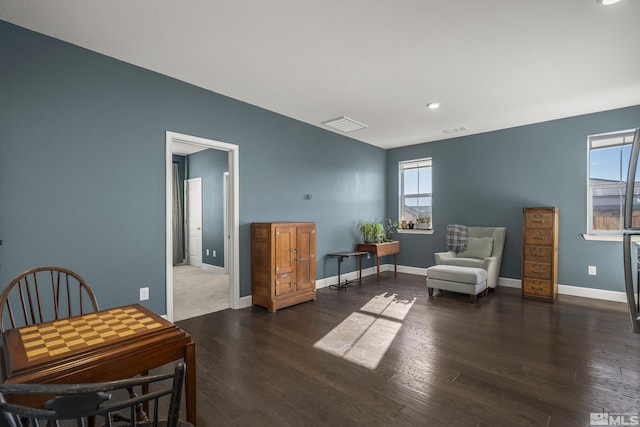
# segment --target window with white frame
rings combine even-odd
[[[418,218],[428,217],[430,225],[432,222],[433,203],[432,190],[432,158],[424,158],[420,159],[400,162],[399,167],[400,220],[411,221],[416,223]]]
[[[626,182],[634,133],[634,130],[588,136],[588,159],[588,234],[620,234],[623,227],[623,222]],[[636,171],[636,183],[634,191],[633,223],[634,227],[640,226],[640,185],[637,181],[640,177]]]

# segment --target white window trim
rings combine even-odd
[[[401,228],[396,230],[397,233],[402,234],[430,234],[428,235],[433,234],[433,229],[426,229],[428,230],[422,229],[403,229]]]
[[[400,161],[398,163],[398,172],[399,176],[398,187],[399,192],[398,203],[398,214],[399,222],[403,220],[402,213],[402,207],[404,199],[403,188],[403,171],[412,168],[410,167],[403,167],[403,165],[408,165],[415,164],[414,168],[426,167],[430,167],[433,174],[433,157],[426,157],[424,158]],[[427,230],[414,228],[415,229],[406,229],[398,228],[397,231],[400,234],[433,234],[433,212],[432,210],[431,221],[432,228]],[[431,193],[420,193],[415,196],[428,195],[433,199],[433,192]]]
[[[585,241],[601,241],[622,242],[623,240],[623,233],[615,234],[589,234],[585,233],[581,235]],[[640,236],[634,235],[631,240],[634,242],[640,242]]]
[[[635,129],[624,130],[591,135],[587,136],[587,215],[587,220],[586,227],[587,233],[582,234],[584,239],[590,241],[622,241],[623,230],[601,231],[597,232],[590,227],[593,222],[592,189],[590,182],[590,174],[591,148],[600,148],[608,146],[624,145],[633,142],[633,138]],[[613,143],[601,143],[608,140],[614,140]],[[593,147],[591,145],[597,145],[597,141],[600,141],[599,146]],[[622,137],[621,144],[615,140],[620,140]],[[595,144],[591,141],[596,141]]]

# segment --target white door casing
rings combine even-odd
[[[172,165],[173,147],[177,145],[183,145],[205,149],[210,148],[228,152],[229,183],[228,187],[227,220],[228,225],[227,248],[225,255],[229,258],[225,265],[229,272],[229,284],[230,304],[232,309],[237,309],[252,305],[249,297],[243,297],[241,306],[239,286],[239,147],[236,145],[194,136],[167,131],[165,151],[166,155],[165,163],[166,211],[165,215],[166,223],[165,233],[166,241],[165,275],[166,285],[166,317],[173,322],[173,258],[172,253],[173,249],[172,232]]]
[[[223,177],[223,201],[224,205],[223,214],[224,250],[224,270],[225,274],[229,274],[230,269],[228,264],[229,260],[228,252],[229,250],[230,228],[229,223],[229,219],[231,216],[230,204],[228,202],[228,198],[230,193],[229,184],[229,172],[224,172]]]

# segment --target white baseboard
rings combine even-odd
[[[602,290],[598,289],[581,287],[577,286],[558,284],[558,294],[582,297],[617,302],[626,302],[626,293],[619,291]],[[520,289],[521,287],[521,280],[508,278],[498,278],[498,286],[503,287],[515,288]]]
[[[235,309],[241,309],[245,308],[250,307],[253,305],[252,302],[252,296],[250,295],[248,296],[240,297],[238,303],[238,307]]]
[[[626,302],[626,293],[622,291],[613,291],[558,284],[558,294],[589,298],[617,302]],[[498,287],[503,287],[521,289],[521,280],[517,279],[498,277]],[[426,268],[397,265],[397,272],[426,276]],[[316,289],[324,288],[338,283],[338,276],[336,275],[322,279],[316,280]],[[340,280],[358,281],[359,271],[356,270],[351,272],[341,274]],[[240,297],[240,304],[239,308],[251,307],[251,296]],[[362,270],[362,277],[365,277],[376,274],[376,267],[374,266]],[[385,264],[380,266],[380,271],[383,272],[395,270],[393,264]]]
[[[626,296],[625,292],[605,290],[590,288],[585,288],[576,286],[564,285],[558,284],[558,290],[559,294],[578,296],[588,298],[598,299],[617,302],[627,302]]]
[[[399,264],[398,268],[398,272],[412,274],[424,276],[426,277],[426,269],[428,268],[422,268],[406,266],[400,266]],[[393,265],[389,265],[389,270],[393,270]]]
[[[497,286],[502,287],[516,288],[519,289],[521,288],[521,280],[519,279],[505,278],[499,277],[498,280]]]
[[[226,273],[226,269],[224,267],[216,266],[204,263],[203,264],[202,262],[201,267],[202,270],[218,274],[224,274]]]
[[[338,276],[336,275],[321,279],[316,281],[316,289],[324,288],[338,283]],[[358,281],[359,277],[359,269],[351,272],[341,274],[340,279],[342,281],[346,280],[351,281]],[[362,278],[372,275],[376,274],[376,267],[370,267],[362,270]],[[381,271],[387,271],[386,266],[381,265],[380,267]],[[393,267],[391,264],[390,268],[392,271]]]

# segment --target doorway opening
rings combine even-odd
[[[174,256],[173,229],[173,153],[193,153],[208,149],[219,150],[227,153],[227,172],[224,176],[224,198],[225,202],[224,217],[224,269],[229,277],[228,284],[229,304],[232,309],[240,308],[239,283],[239,216],[238,212],[239,200],[238,169],[239,162],[237,145],[222,142],[194,136],[167,131],[166,136],[166,259],[166,314],[169,321],[174,321],[174,280],[173,276]]]

